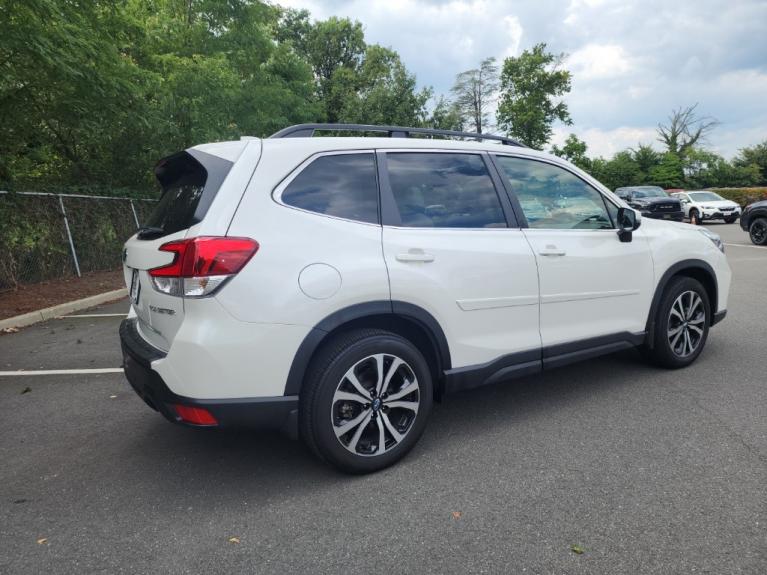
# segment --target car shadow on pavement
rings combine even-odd
[[[152,423],[133,433],[126,457],[135,461],[135,468],[149,471],[157,483],[175,482],[183,477],[183,488],[202,497],[211,486],[225,487],[228,493],[252,493],[255,486],[265,498],[271,493],[290,493],[297,496],[345,481],[367,481],[364,477],[350,478],[317,460],[303,444],[280,434],[245,430],[216,430],[194,429],[171,425],[156,416]],[[477,440],[487,441],[499,433],[514,433],[514,427],[538,418],[542,423],[576,402],[586,408],[598,397],[614,399],[622,387],[646,384],[637,380],[640,372],[662,371],[646,365],[635,351],[626,351],[581,364],[448,396],[435,407],[425,435],[405,461],[376,475],[396,473],[397,467],[427,464],[458,445],[468,445]]]

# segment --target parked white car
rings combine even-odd
[[[691,223],[699,224],[704,221],[718,219],[723,220],[727,223],[732,223],[736,221],[741,213],[741,208],[737,203],[722,197],[714,192],[705,190],[672,193],[672,196],[677,197],[681,202],[685,217],[689,219]]]
[[[171,421],[197,427],[269,426],[298,435],[324,460],[348,472],[371,472],[396,462],[412,448],[424,430],[434,401],[445,395],[637,346],[662,367],[681,368],[691,364],[703,350],[710,327],[726,316],[730,272],[719,237],[702,228],[642,217],[597,181],[560,158],[528,148],[506,138],[483,135],[484,143],[408,136],[461,136],[475,140],[476,134],[381,126],[304,125],[287,128],[269,138],[200,145],[161,160],[155,171],[164,192],[149,223],[124,245],[124,272],[133,306],[120,331],[126,376],[140,397]],[[310,137],[317,130],[389,133],[390,137]]]

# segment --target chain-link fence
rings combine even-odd
[[[154,207],[156,200],[148,200],[80,195],[72,195],[26,192],[13,193],[0,191],[0,292],[14,288],[19,285],[68,276],[78,276],[86,272],[118,269],[121,264],[122,245],[148,217]]]

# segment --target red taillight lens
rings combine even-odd
[[[247,238],[217,237],[198,237],[164,243],[159,250],[174,253],[174,260],[169,264],[152,269],[148,272],[155,290],[170,295],[180,297],[203,297],[211,295],[223,286],[229,279],[240,271],[257,251],[260,245],[254,240]]]
[[[163,251],[170,252],[175,254],[174,260],[170,264],[149,270],[149,274],[153,277],[199,277],[219,275],[231,275],[239,272],[258,250],[259,244],[254,240],[247,238],[213,237],[198,237],[164,243],[159,249]]]
[[[186,406],[178,404],[174,405],[174,407],[178,415],[184,422],[196,425],[217,425],[218,423],[214,416],[206,409],[198,407]]]

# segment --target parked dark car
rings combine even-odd
[[[741,215],[740,223],[741,228],[748,233],[753,244],[762,246],[767,245],[767,200],[763,200],[746,206]]]
[[[671,197],[661,188],[656,186],[632,186],[618,188],[614,191],[618,196],[629,204],[633,208],[641,211],[642,216],[657,219],[673,220],[681,222],[684,218],[684,212],[679,199]]]

